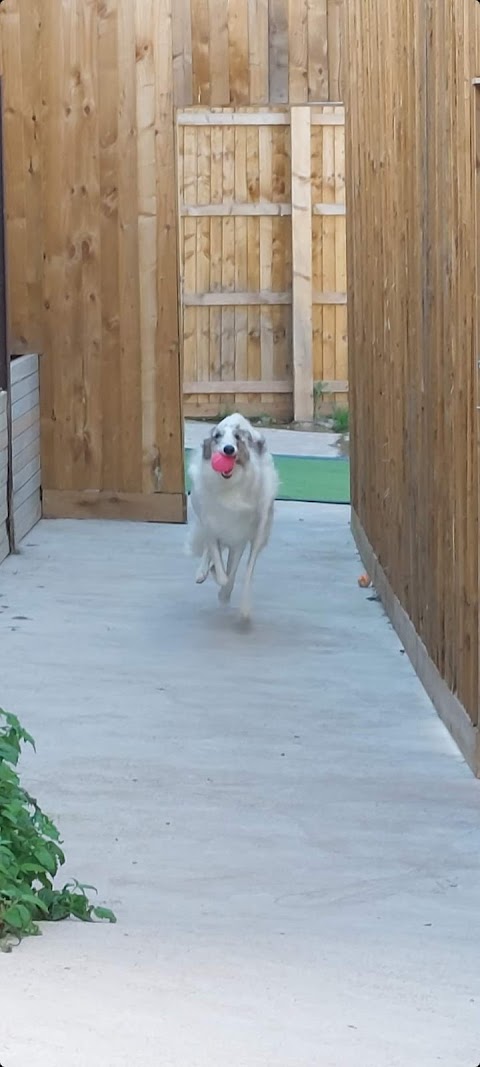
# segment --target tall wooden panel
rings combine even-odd
[[[184,513],[180,394],[177,271],[178,220],[174,109],[193,106],[271,109],[276,106],[342,99],[345,66],[340,17],[344,0],[135,0],[69,0],[68,4],[37,0],[5,0],[0,6],[0,64],[5,77],[6,192],[11,342],[16,351],[41,351],[42,432],[44,503],[46,514],[115,514],[149,518],[182,518]],[[292,252],[284,237],[291,220],[280,217],[185,219],[185,239],[195,251],[195,291],[288,291]],[[290,371],[290,311],[287,305],[238,305],[189,311],[198,350],[198,382],[229,372],[239,381],[286,381]],[[228,196],[237,202],[288,198],[290,175],[281,131],[233,129],[199,131],[189,195],[204,206]],[[276,392],[272,405],[292,406],[289,394]],[[220,349],[225,357],[221,373],[215,363]],[[314,338],[321,331],[314,314]],[[234,354],[226,355],[234,337]]]
[[[478,493],[478,414],[476,410],[475,281],[474,119],[474,77],[480,75],[480,4],[463,0],[354,0],[346,5],[350,75],[347,112],[347,176],[350,365],[353,416],[352,443],[353,500],[358,538],[374,567],[379,563],[390,608],[429,691],[472,765],[479,769],[477,730],[479,700]]]
[[[347,391],[344,166],[344,116],[342,106],[306,106],[292,108],[188,109],[177,114],[181,296],[181,329],[183,344],[185,410],[187,415],[214,416],[238,406],[248,414],[267,414],[279,419],[313,420],[315,400],[345,401]]]
[[[11,345],[16,350],[41,350],[43,506],[45,515],[114,515],[148,519],[183,520],[184,510],[176,255],[176,191],[173,95],[174,90],[172,0],[106,0],[100,6],[90,0],[74,0],[62,6],[11,0],[0,8],[0,42],[6,93],[7,219]]]
[[[345,59],[343,41],[343,13],[345,0],[175,0],[173,7],[174,68],[175,103],[180,109],[193,105],[216,106],[294,103],[298,104],[319,101],[340,102],[344,97]]]

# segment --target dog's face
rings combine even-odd
[[[224,419],[213,429],[210,436],[206,438],[203,444],[203,459],[210,461],[214,452],[219,452],[236,460],[235,465],[230,473],[222,474],[223,479],[229,480],[238,468],[243,469],[250,463],[252,451],[261,456],[265,448],[265,441],[262,435],[254,431],[246,419],[239,415],[234,415]]]

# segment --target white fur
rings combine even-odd
[[[219,598],[223,603],[230,600],[238,568],[247,545],[251,547],[245,576],[240,609],[242,618],[248,619],[251,611],[251,583],[258,555],[268,542],[272,526],[274,502],[278,486],[278,479],[273,462],[262,435],[241,414],[234,414],[222,420],[196,453],[190,465],[191,497],[195,517],[190,536],[190,553],[202,558],[196,580],[202,584],[211,573],[220,586]],[[210,452],[223,451],[226,447],[234,450],[237,460],[232,475],[226,479],[211,468]],[[226,565],[224,558],[225,550],[227,554]]]

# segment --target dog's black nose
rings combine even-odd
[[[235,453],[235,449],[234,446],[230,445],[225,445],[223,449],[224,454],[227,456],[231,456]]]

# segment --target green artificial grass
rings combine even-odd
[[[294,456],[274,456],[274,462],[280,478],[280,486],[277,499],[297,501],[340,504],[348,504],[350,500],[350,466],[347,458],[338,458],[295,457]],[[187,450],[187,462],[191,450]]]

